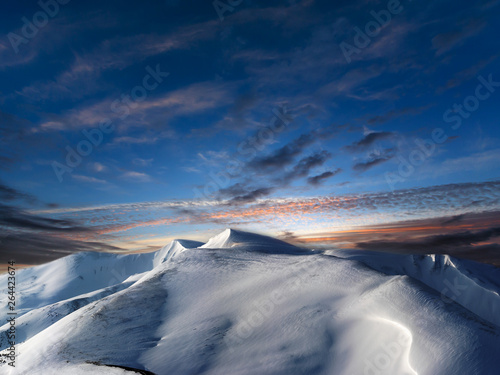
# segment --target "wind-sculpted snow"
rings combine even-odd
[[[350,259],[355,259],[381,272],[391,275],[407,275],[424,283],[442,295],[443,303],[456,302],[487,321],[500,327],[500,287],[498,282],[500,278],[500,269],[495,267],[464,260],[460,261],[445,255],[401,255],[348,250],[342,251],[332,251],[328,253]]]
[[[162,248],[162,249],[155,253],[154,260],[154,265],[155,267],[160,264],[168,260],[177,255],[190,248],[196,248],[202,246],[203,244],[202,242],[185,240],[179,240],[174,240],[166,246]]]
[[[16,280],[17,288],[16,306],[18,313],[23,314],[33,309],[49,305],[64,300],[122,283],[130,276],[150,270],[153,266],[154,254],[119,255],[103,253],[77,253],[43,265],[18,271]],[[0,298],[0,312],[3,316],[7,314],[6,292]],[[0,285],[7,285],[7,275],[0,275]]]
[[[227,230],[203,244],[178,239],[154,254],[134,255],[132,259],[116,255],[116,271],[121,277],[96,275],[97,282],[88,277],[92,272],[83,268],[85,285],[75,284],[87,294],[57,300],[56,289],[65,297],[71,294],[67,284],[79,278],[76,273],[65,271],[71,280],[60,279],[62,287],[45,281],[52,289],[50,303],[29,294],[37,287],[27,281],[22,292],[35,303],[24,306],[25,320],[18,328],[26,332],[18,348],[17,368],[0,367],[1,374],[131,374],[142,369],[158,375],[217,374],[249,374],[428,375],[496,375],[500,341],[500,328],[488,311],[495,312],[498,280],[496,269],[454,259],[430,257],[383,257],[377,254],[331,251],[323,253],[304,250],[274,239],[239,231]],[[463,283],[462,293],[468,296],[456,302],[439,289],[446,279],[460,275],[474,282]],[[79,260],[90,268],[99,270],[101,260],[107,266],[112,263],[108,256],[83,254]],[[18,272],[21,280],[25,274],[40,279],[51,268],[66,263],[57,261],[47,265]],[[484,288],[474,309],[472,296]],[[48,316],[50,311],[63,315],[53,319]],[[113,282],[112,286],[102,289],[101,285]],[[483,273],[475,280],[473,275],[477,272]]]

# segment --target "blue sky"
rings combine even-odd
[[[9,4],[0,17],[0,158],[2,250],[6,257],[19,256],[27,265],[79,250],[121,251],[153,249],[178,236],[202,239],[228,226],[254,230],[295,240],[337,238],[328,234],[385,224],[450,217],[469,218],[477,225],[476,214],[491,220],[490,212],[499,209],[499,149],[498,102],[500,96],[499,1],[322,1],[316,0],[262,1],[220,2],[202,1],[87,2],[54,0],[41,3],[22,1]],[[446,228],[450,232],[486,230],[482,225]],[[26,235],[34,239],[28,255],[19,250]],[[359,240],[327,242],[352,247]],[[492,246],[493,235],[476,246]]]

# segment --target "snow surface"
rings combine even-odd
[[[227,229],[204,244],[192,241],[176,240],[155,253],[135,255],[84,253],[73,255],[38,267],[17,271],[20,305],[17,326],[18,355],[15,369],[5,365],[0,365],[0,374],[133,374],[144,369],[158,375],[207,374],[241,374],[438,375],[442,374],[495,375],[500,351],[500,274],[497,268],[442,256],[412,256],[340,250],[317,252],[301,249],[273,238]],[[7,347],[6,339],[0,339],[0,350]],[[7,285],[6,275],[1,275],[0,285]],[[5,313],[6,291],[0,303]],[[138,369],[134,371],[104,365],[112,365]]]

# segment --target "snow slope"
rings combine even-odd
[[[500,269],[493,266],[481,265],[471,261],[454,259],[446,255],[412,255],[390,254],[374,252],[366,252],[353,250],[328,251],[327,253],[359,261],[374,269],[389,275],[407,275],[422,282],[440,293],[444,302],[448,303],[452,301],[461,305],[493,324],[500,326]]]
[[[177,239],[156,253],[127,256],[100,254],[79,254],[44,265],[18,272],[19,288],[23,296],[22,314],[17,323],[19,341],[17,367],[0,366],[0,374],[133,374],[145,370],[158,375],[207,374],[292,374],[387,375],[497,374],[497,359],[500,352],[500,327],[497,320],[500,281],[497,269],[470,262],[435,256],[418,257],[343,251],[314,252],[298,248],[275,239],[234,230],[227,230],[203,244]],[[455,294],[442,291],[457,279]],[[5,276],[0,276],[0,285],[6,284]]]

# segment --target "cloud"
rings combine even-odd
[[[452,79],[448,80],[444,86],[440,87],[436,90],[438,93],[442,93],[447,90],[456,87],[473,78],[477,76],[477,75],[481,70],[499,57],[498,53],[497,55],[492,56],[488,59],[482,60],[470,67],[457,73]]]
[[[393,241],[382,241],[362,242],[357,244],[358,248],[374,250],[375,249],[389,251],[393,249],[404,250],[409,252],[424,253],[442,252],[452,250],[458,247],[467,246],[487,241],[500,236],[500,227],[496,227],[485,230],[476,232],[467,231],[463,232],[425,237],[421,239],[401,242]]]
[[[227,204],[231,205],[239,203],[247,204],[270,195],[278,188],[276,187],[266,187],[252,188],[245,183],[239,182],[228,187],[220,189],[218,193],[219,199],[228,199]]]
[[[241,119],[243,114],[249,109],[253,107],[258,101],[258,96],[253,91],[249,91],[242,94],[237,97],[232,108],[231,107],[231,112],[236,115],[236,117]]]
[[[148,182],[152,181],[152,178],[148,174],[140,172],[133,171],[129,171],[122,174],[122,178],[123,178],[136,182]]]
[[[132,163],[135,165],[144,167],[149,166],[153,163],[154,159],[153,158],[149,159],[148,159],[137,158],[133,159]]]
[[[30,121],[12,114],[4,112],[0,110],[0,169],[8,169],[15,163],[26,158],[25,147],[26,148],[30,149],[40,145],[40,139],[30,142],[26,139],[29,134],[27,129],[33,125]],[[24,143],[25,148],[24,148],[18,147],[22,143]]]
[[[481,20],[475,19],[466,24],[462,23],[458,25],[457,30],[450,31],[445,33],[437,34],[432,40],[432,45],[436,52],[436,56],[439,56],[449,51],[455,47],[463,43],[467,39],[477,34],[486,26],[486,22]]]
[[[360,86],[375,78],[379,77],[381,75],[383,68],[376,65],[369,66],[371,67],[360,69],[352,69],[337,78],[333,81],[321,88],[320,91],[325,94],[336,96],[344,96],[357,99],[362,99],[360,96],[356,95],[356,91],[360,90]],[[366,96],[366,99],[370,99],[369,95],[364,95],[366,92],[362,95]]]
[[[345,151],[346,150],[353,153],[365,151],[375,143],[379,141],[384,140],[392,139],[397,135],[392,132],[372,132],[368,134],[363,138],[359,141],[354,143],[351,145],[345,147]]]
[[[287,242],[294,243],[299,243],[300,241],[298,236],[292,231],[282,231],[277,237]]]
[[[353,166],[353,170],[361,173],[366,171],[374,167],[382,164],[390,160],[395,157],[395,149],[391,148],[392,149],[386,149],[381,152],[373,154],[370,159],[364,162],[358,162]]]
[[[249,169],[260,176],[260,180],[265,179],[273,187],[251,187],[253,180],[247,177],[245,179],[229,187],[220,189],[218,193],[220,198],[229,198],[232,203],[242,202],[247,203],[271,194],[277,190],[288,186],[294,181],[308,176],[311,170],[322,165],[331,157],[330,153],[324,150],[302,158],[292,166],[298,156],[305,151],[306,147],[316,141],[318,136],[322,137],[321,131],[316,131],[303,135],[277,150],[266,156],[250,160],[247,164],[245,169]],[[314,133],[317,137],[313,137]]]
[[[37,130],[47,132],[76,130],[98,126],[101,122],[107,119],[120,124],[119,132],[132,127],[139,128],[146,127],[156,129],[173,119],[179,116],[198,114],[210,110],[228,105],[232,102],[232,92],[235,85],[217,82],[202,82],[186,86],[186,87],[174,90],[162,95],[151,96],[142,102],[137,101],[127,106],[118,98],[107,98],[96,103],[69,110],[58,116],[56,121],[52,118],[40,123]],[[175,135],[170,129],[150,136],[136,137],[123,136],[114,141],[121,143],[153,143],[162,138],[170,138]],[[114,108],[113,103],[118,99],[118,107]]]
[[[153,144],[157,142],[157,141],[161,139],[159,136],[149,136],[146,135],[138,137],[126,136],[117,137],[113,139],[112,145],[127,144]]]
[[[12,233],[8,234],[2,233],[0,236],[0,260],[4,263],[14,258],[18,264],[36,265],[55,260],[64,256],[79,252],[86,251],[114,252],[125,251],[124,249],[102,242],[90,241],[85,242],[58,237],[45,234],[35,234],[31,233],[27,235],[23,233]]]
[[[423,106],[421,107],[407,107],[395,109],[388,112],[382,115],[375,116],[368,119],[367,122],[368,124],[372,125],[385,123],[399,117],[410,115],[416,115],[420,114],[429,108],[429,106]]]
[[[497,163],[500,158],[500,149],[494,149],[472,154],[471,155],[456,158],[443,160],[432,172],[436,175],[440,175],[449,174],[457,172],[470,171],[475,171],[479,169],[485,169],[489,170],[497,165]]]
[[[201,173],[201,170],[197,168],[193,167],[183,167],[182,169],[187,172],[190,173]]]
[[[81,54],[75,54],[74,59],[69,68],[61,73],[52,80],[36,82],[22,89],[20,94],[33,100],[47,99],[58,100],[69,97],[77,99],[106,87],[107,83],[99,78],[103,72],[110,70],[122,70],[128,67],[142,62],[150,57],[160,55],[170,51],[188,49],[198,42],[213,39],[219,26],[215,20],[191,25],[182,26],[171,32],[160,34],[121,35],[108,39],[101,40],[92,51]],[[36,56],[33,52],[26,61],[27,63]],[[95,27],[90,25],[82,26],[84,31],[89,31],[88,27]]]
[[[444,254],[496,264],[500,264],[500,244],[496,243],[481,244],[490,241],[495,241],[500,235],[500,227],[493,227],[479,231],[466,231],[455,233],[430,236],[412,240],[400,241],[375,241],[361,242],[356,244],[359,249],[389,252],[397,252],[409,254]]]
[[[391,222],[380,224],[359,226],[352,229],[310,234],[304,233],[297,238],[304,245],[320,246],[326,248],[356,248],[365,250],[409,254],[446,254],[492,264],[500,265],[499,227],[500,223],[499,211],[488,211],[479,212],[470,212],[466,214]]]
[[[101,163],[97,162],[95,162],[89,164],[89,169],[90,169],[94,172],[99,173],[106,172],[108,169],[108,167],[107,167]]]
[[[97,79],[102,71],[101,67],[96,66],[80,56],[76,55],[74,61],[69,68],[52,79],[47,81],[39,81],[23,88],[18,94],[28,99],[37,101],[42,100],[50,100],[57,101],[66,99],[69,97],[76,99],[80,99],[89,94],[97,91],[105,85],[101,80]]]
[[[95,177],[86,176],[73,174],[72,177],[74,179],[81,182],[88,183],[107,184],[108,182],[104,180],[95,178]]]
[[[316,176],[311,177],[307,180],[310,185],[317,186],[327,179],[333,177],[342,172],[342,169],[339,168],[333,171],[328,171]]]
[[[228,197],[233,197],[246,194],[248,193],[248,189],[246,185],[246,184],[240,182],[235,184],[234,184],[226,188],[221,188],[219,191],[219,195],[221,198]]]
[[[442,223],[442,226],[447,226],[461,222],[466,218],[466,215],[462,214],[463,215],[457,215],[447,219],[447,220]]]
[[[253,202],[260,198],[270,195],[276,189],[271,187],[272,188],[260,188],[235,197],[231,199],[231,203],[248,203]]]
[[[266,206],[277,212],[282,211],[288,214],[294,210],[298,213],[309,213],[318,212],[323,214],[334,213],[342,211],[342,215],[348,215],[350,210],[355,215],[360,211],[368,208],[378,211],[398,209],[401,214],[411,213],[412,215],[418,211],[429,210],[442,214],[451,211],[459,211],[456,215],[462,214],[470,204],[477,201],[478,197],[482,197],[476,209],[494,209],[500,205],[500,181],[486,181],[486,182],[451,184],[409,189],[396,190],[392,192],[381,192],[350,194],[338,196],[322,196],[311,198],[293,198],[270,200],[266,201]],[[96,215],[100,215],[104,212],[113,211],[119,212],[123,211],[135,213],[139,211],[152,212],[156,210],[175,209],[213,210],[220,208],[225,209],[225,202],[218,200],[180,200],[145,202],[84,207],[50,209],[36,211],[35,214],[56,214],[67,215],[72,214],[80,216],[87,214],[90,220]],[[233,195],[240,191],[242,195],[247,191],[244,184],[236,184],[228,189],[228,195]],[[236,207],[233,215],[238,215],[242,213]],[[246,214],[251,214],[253,208],[245,209]],[[262,208],[261,205],[255,213]]]
[[[315,140],[311,134],[305,134],[277,150],[269,156],[254,159],[248,163],[249,167],[255,170],[275,171],[280,170],[293,163],[295,157],[301,154],[306,147],[312,144]]]
[[[36,230],[40,230],[52,232],[83,232],[88,230],[85,227],[81,226],[70,220],[55,219],[51,218],[34,215],[15,207],[0,204],[0,225],[10,228]]]
[[[0,200],[3,201],[12,201],[19,200],[27,202],[33,204],[37,202],[37,199],[33,196],[20,191],[4,184],[0,181]]]
[[[330,153],[326,151],[322,151],[301,159],[294,167],[291,171],[285,174],[281,180],[285,185],[295,180],[300,178],[307,177],[312,169],[316,167],[321,166],[331,157]]]

